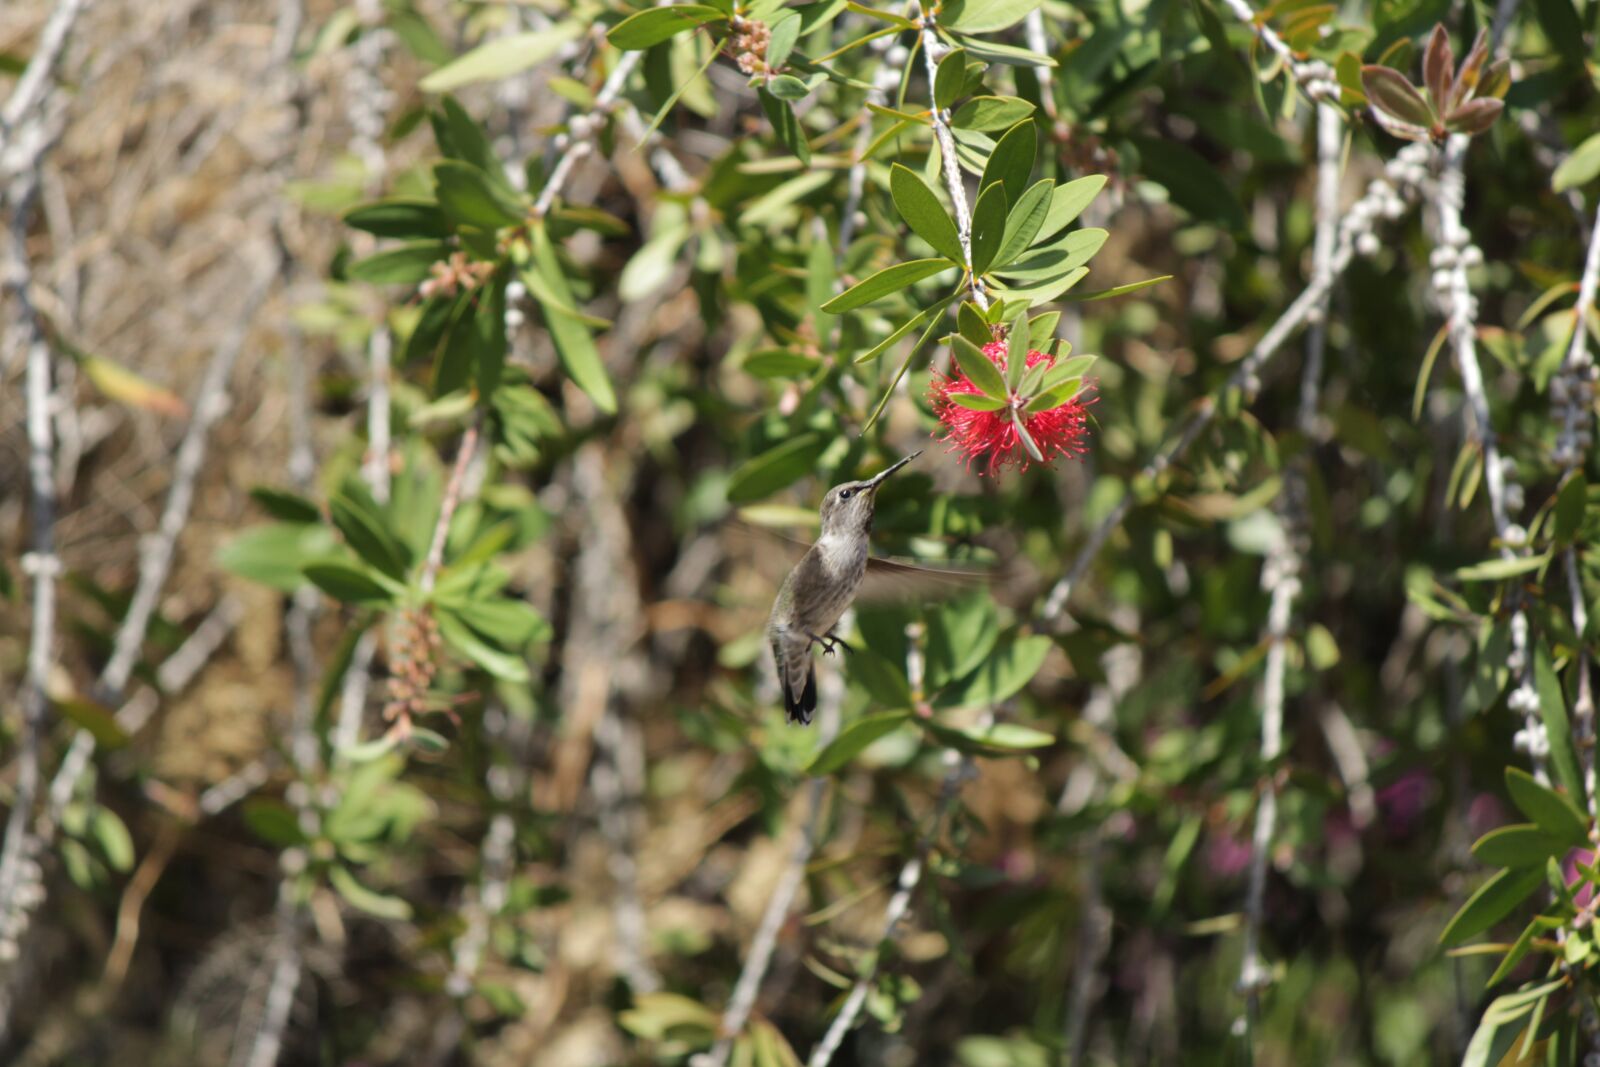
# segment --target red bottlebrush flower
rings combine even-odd
[[[949,376],[935,370],[928,396],[935,415],[945,428],[941,440],[950,443],[950,450],[965,455],[969,468],[975,460],[981,463],[980,473],[994,474],[1013,466],[1024,472],[1034,461],[1017,434],[1011,410],[975,411],[950,400],[953,394],[982,394],[981,390],[956,367]],[[1094,401],[1082,392],[1057,407],[1020,415],[1022,423],[1039,448],[1047,465],[1059,457],[1077,458],[1083,454],[1086,429],[1086,405]],[[994,340],[981,350],[1003,372],[1006,366],[1007,342]],[[1038,350],[1029,350],[1026,355],[1026,367],[1030,369],[1041,363],[1053,367],[1056,358]]]

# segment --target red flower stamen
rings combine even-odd
[[[976,411],[949,400],[953,394],[979,395],[983,392],[956,367],[949,376],[935,370],[928,396],[934,413],[945,429],[940,439],[950,444],[948,451],[963,454],[970,469],[974,461],[981,461],[980,474],[994,474],[1013,466],[1024,472],[1034,461],[1018,436],[1010,408],[997,411]],[[1094,398],[1086,398],[1087,383],[1084,391],[1057,407],[1020,415],[1021,421],[1044,457],[1046,466],[1059,457],[1079,458],[1085,451],[1086,407]],[[981,350],[1002,372],[1006,368],[1007,343],[995,340]],[[1026,353],[1026,367],[1031,369],[1042,362],[1047,366],[1054,366],[1055,358],[1037,349]]]

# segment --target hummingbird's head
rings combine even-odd
[[[920,450],[900,460],[870,479],[843,483],[830,489],[824,498],[821,507],[821,530],[824,537],[832,533],[863,534],[869,532],[874,515],[876,492],[887,477],[921,454]]]

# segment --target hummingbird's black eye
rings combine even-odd
[[[840,491],[839,498],[842,500],[847,500],[852,496],[854,491],[849,489]]]

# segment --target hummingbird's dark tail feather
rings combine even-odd
[[[814,666],[808,663],[803,690],[797,700],[785,671],[783,690],[788,722],[792,724],[810,725],[817,703],[817,690]]]

